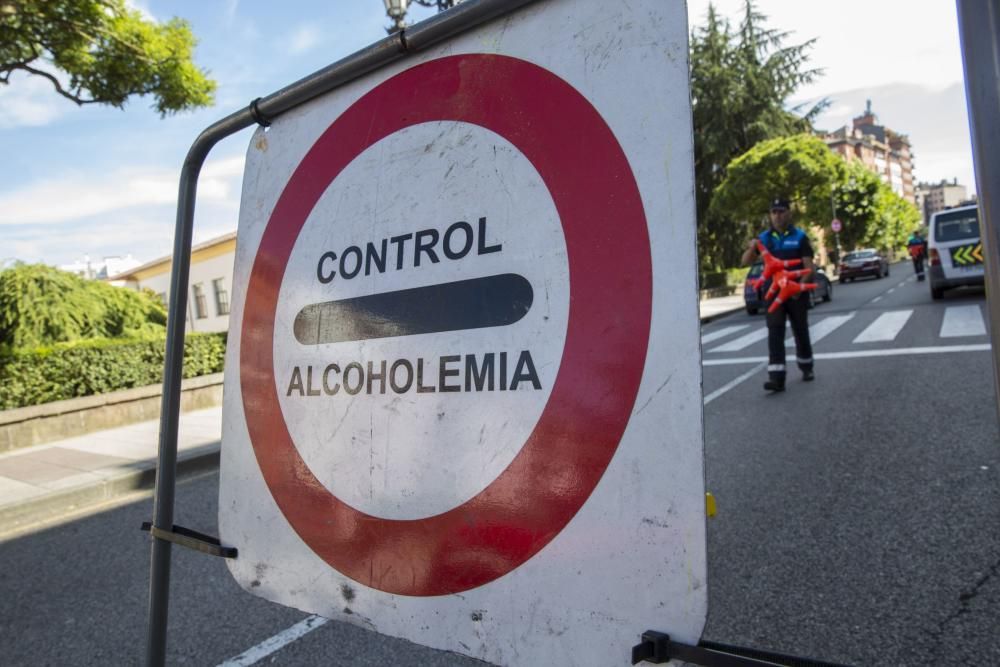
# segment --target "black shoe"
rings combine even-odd
[[[815,379],[814,371],[810,369],[811,370],[802,370],[802,379],[807,382],[812,381]]]
[[[764,389],[771,392],[783,392],[785,389],[784,383],[777,381],[773,380],[769,380],[764,383]]]

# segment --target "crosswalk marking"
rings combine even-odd
[[[987,330],[981,307],[976,304],[957,306],[948,306],[944,310],[939,337],[945,338],[984,336]],[[852,340],[853,344],[894,341],[912,319],[914,309],[907,309],[882,312]],[[759,327],[706,351],[710,353],[738,352],[766,339],[768,335],[767,327]],[[810,328],[810,337],[813,344],[817,343],[857,316],[857,310],[844,314],[832,315],[817,321]],[[701,338],[703,345],[743,332],[753,325],[747,324],[725,326],[704,334]],[[786,337],[786,348],[793,348],[795,343],[792,335]]]
[[[950,306],[946,308],[939,335],[943,338],[984,335],[986,330],[981,311],[978,305],[967,305],[965,306]]]
[[[913,309],[898,311],[890,311],[883,313],[854,339],[852,343],[863,343],[889,341],[894,340],[913,313]]]
[[[809,327],[810,335],[810,341],[814,345],[851,319],[855,316],[855,311],[842,315],[835,315],[827,317],[813,325]],[[786,340],[786,347],[790,348],[794,347],[794,338],[790,336]]]
[[[729,335],[738,331],[748,328],[751,325],[746,324],[740,325],[728,326],[713,332],[702,335],[701,339],[702,344],[706,344]]]
[[[814,353],[814,360],[833,360],[878,357],[942,354],[952,353],[990,351],[992,348],[990,344],[969,344],[967,345],[934,346],[907,348],[867,349],[824,353]],[[703,359],[702,366],[719,366],[749,364],[757,364],[768,361],[768,357],[764,356],[711,359]]]
[[[727,343],[709,350],[711,352],[733,352],[741,350],[761,340],[767,338],[768,334],[767,328],[765,327],[744,335]]]

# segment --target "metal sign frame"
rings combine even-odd
[[[198,177],[209,152],[220,140],[256,124],[266,126],[276,117],[374,70],[531,3],[536,0],[467,0],[456,7],[389,36],[292,84],[264,97],[253,100],[247,108],[229,115],[202,131],[191,146],[181,168],[170,286],[164,382],[161,409],[153,521],[151,527],[151,560],[148,614],[146,664],[165,665],[172,543],[185,544],[185,529],[173,526],[177,460],[177,445],[188,285],[194,214]]]
[[[1000,0],[956,0],[965,78],[965,84],[980,212],[981,237],[985,253],[986,286],[989,327],[993,344],[992,354],[998,416],[1000,416],[1000,349],[996,336],[1000,329],[1000,223],[1000,134]]]

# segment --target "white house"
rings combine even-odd
[[[230,296],[235,255],[236,232],[232,232],[193,246],[191,256],[186,324],[188,331],[211,332],[228,330]],[[158,294],[164,303],[168,304],[170,278],[172,265],[172,254],[140,265],[109,278],[109,282],[137,290],[147,288]]]

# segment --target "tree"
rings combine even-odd
[[[831,212],[831,193],[834,186],[846,180],[847,164],[833,153],[822,140],[808,134],[791,136],[762,141],[727,166],[725,178],[715,191],[710,208],[711,216],[732,228],[740,241],[734,252],[741,254],[748,239],[757,233],[766,222],[769,203],[774,196],[782,195],[790,199],[800,219],[811,221],[829,220]]]
[[[165,332],[166,312],[158,297],[151,292],[138,292],[113,286],[100,281],[86,280],[68,272],[40,264],[32,265],[20,264],[0,272],[0,351],[34,347],[91,338],[115,338]]]
[[[857,162],[846,163],[831,151],[822,140],[808,134],[762,141],[728,165],[725,178],[715,191],[710,208],[712,218],[723,221],[741,241],[736,251],[741,253],[748,240],[767,224],[767,212],[770,199],[779,194],[790,198],[801,226],[812,224],[823,228],[828,248],[834,243],[828,223],[835,211],[843,226],[839,237],[844,249],[866,246],[887,250],[900,247],[921,217],[917,208],[897,194],[875,174]]]
[[[107,104],[121,109],[131,95],[153,95],[155,109],[162,115],[211,104],[216,84],[192,62],[192,52],[196,42],[186,21],[174,18],[162,24],[144,19],[139,12],[126,8],[124,0],[0,0],[0,84],[10,84],[13,73],[20,72],[48,79],[58,94],[78,104]]]
[[[720,18],[710,3],[705,26],[693,32],[691,39],[691,87],[694,130],[696,197],[700,259],[703,270],[731,266],[743,241],[740,230],[730,226],[729,218],[713,218],[710,209],[713,191],[724,180],[727,164],[762,140],[809,131],[812,120],[827,104],[823,100],[802,116],[785,108],[787,100],[801,85],[811,82],[820,74],[819,70],[806,68],[808,52],[815,40],[792,46],[784,45],[790,33],[765,27],[766,17],[757,11],[752,0],[745,0],[744,15],[738,30],[734,34],[728,22]]]

